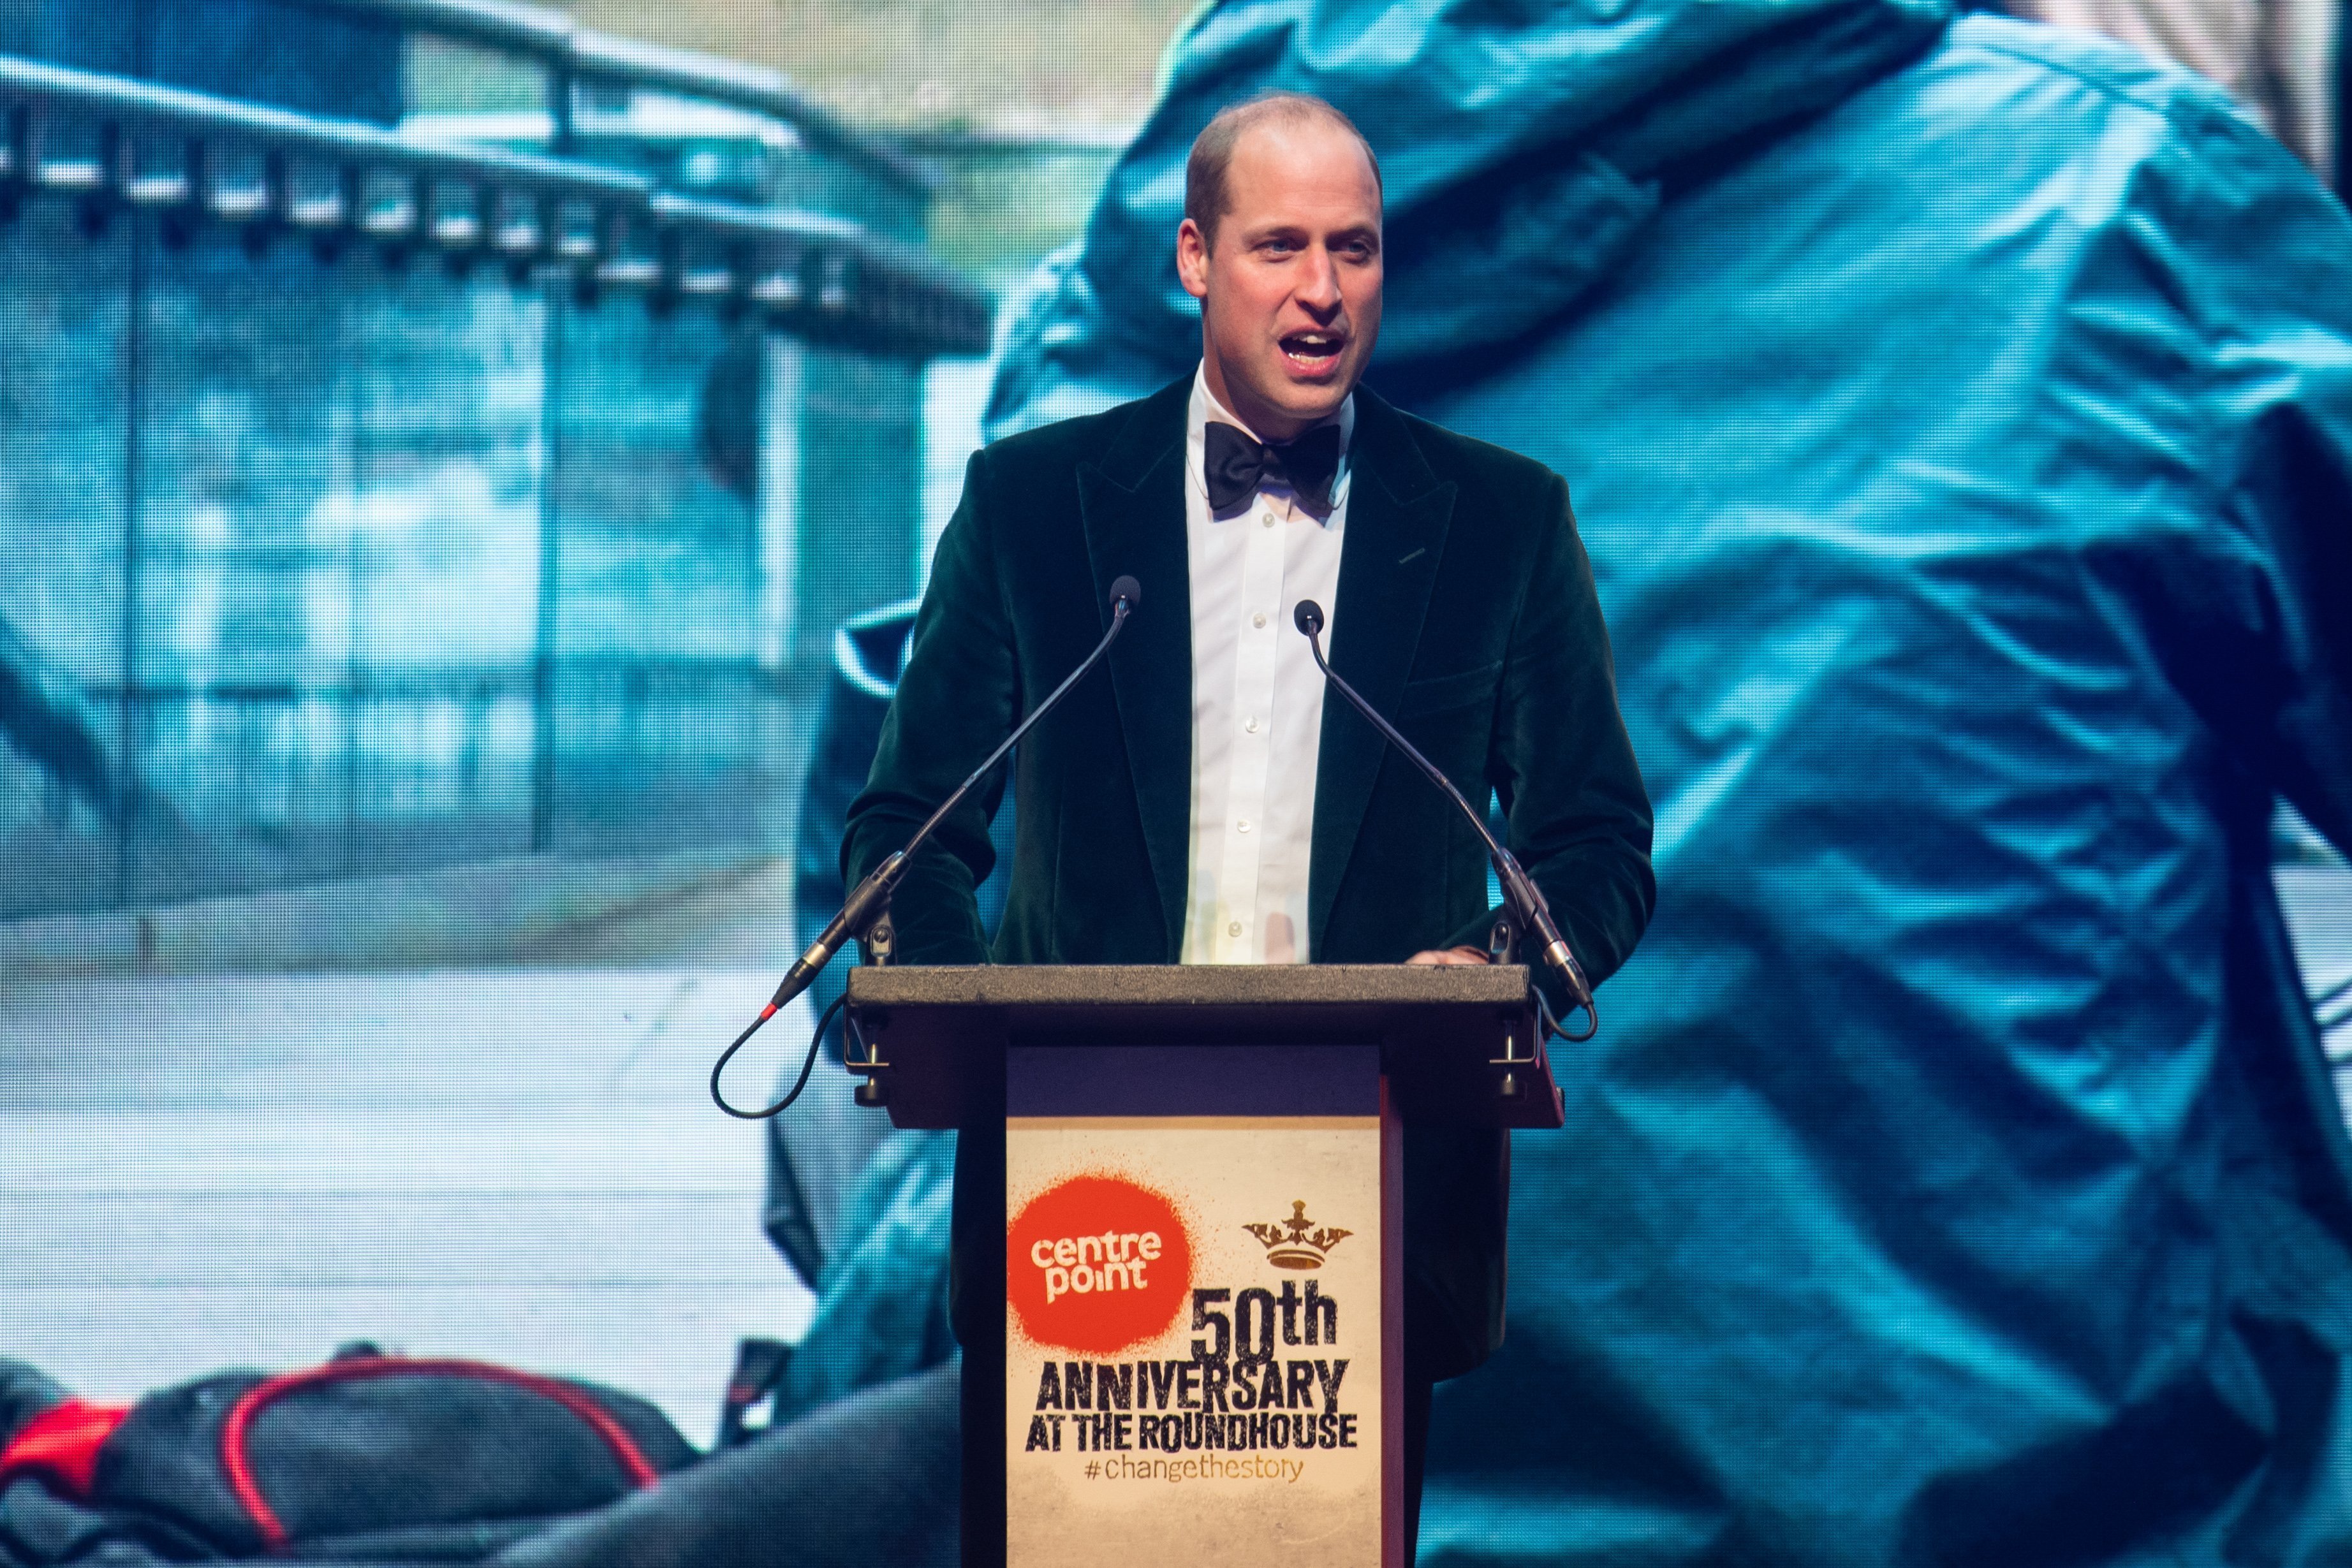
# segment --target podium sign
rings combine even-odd
[[[1383,1119],[1377,1045],[1012,1048],[1007,1051],[1005,1433],[1007,1563],[1013,1568],[1057,1568],[1176,1561],[1234,1563],[1363,1565],[1381,1562],[1393,1417],[1382,1344],[1399,1249],[1382,1180],[1396,1169]]]
[[[1151,967],[856,969],[848,1002],[870,1052],[850,1065],[868,1077],[898,1127],[959,1127],[955,1241],[962,1371],[963,1560],[968,1568],[1242,1564],[1403,1568],[1402,1122],[1468,1127],[1559,1127],[1563,1109],[1538,1038],[1526,970],[1488,967]]]

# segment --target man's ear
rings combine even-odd
[[[1177,262],[1181,284],[1188,293],[1197,298],[1204,298],[1208,287],[1209,249],[1206,236],[1192,218],[1187,217],[1181,223],[1177,239]]]

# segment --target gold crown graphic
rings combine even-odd
[[[1267,1249],[1268,1261],[1277,1267],[1295,1270],[1318,1269],[1335,1246],[1353,1232],[1337,1228],[1318,1228],[1307,1218],[1305,1201],[1294,1199],[1293,1215],[1287,1222],[1246,1224],[1244,1228],[1257,1238]]]

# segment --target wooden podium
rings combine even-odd
[[[1542,1047],[1527,969],[1517,967],[860,967],[850,974],[847,1006],[866,1054],[850,1061],[898,1127],[960,1129],[955,1223],[962,1369],[964,1563],[1049,1564],[1402,1565],[1402,1137],[1404,1123],[1475,1127],[1559,1127],[1563,1113]]]

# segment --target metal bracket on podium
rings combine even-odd
[[[864,1078],[853,1092],[856,1103],[864,1108],[882,1108],[888,1103],[879,1073],[889,1070],[891,1064],[881,1059],[878,1041],[868,1041],[854,1010],[845,1021],[850,1039],[863,1049],[863,1060],[853,1055],[845,1061],[848,1071]],[[887,903],[862,939],[862,953],[866,967],[887,967],[891,962],[895,946],[895,926]]]
[[[1529,1054],[1522,1056],[1516,1053],[1517,1028],[1507,1027],[1503,1043],[1503,1055],[1487,1060],[1487,1064],[1504,1066],[1506,1070],[1498,1083],[1498,1094],[1504,1098],[1515,1098],[1519,1092],[1516,1069],[1522,1066],[1536,1067],[1542,1065],[1538,1030],[1531,1036],[1531,1043],[1536,1049]]]

